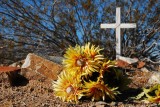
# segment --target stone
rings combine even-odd
[[[144,67],[140,69],[142,72],[149,72],[149,70],[145,67]]]
[[[95,103],[95,107],[106,107],[107,103],[102,101],[99,101]]]
[[[6,66],[1,66],[0,68],[0,72],[15,72],[20,70],[20,68],[18,67]]]
[[[160,84],[160,72],[154,72],[151,76],[148,81],[148,85],[151,85]]]
[[[24,62],[24,60],[20,60],[20,61],[15,62],[9,65],[9,66],[14,67],[21,67]]]
[[[119,60],[118,58],[116,66],[123,68],[125,68],[129,66],[130,65],[126,62],[122,60]]]
[[[62,68],[63,70],[62,65],[59,64],[46,59],[40,56],[36,55],[32,53],[29,53],[26,58],[21,68],[24,69],[25,69],[36,72],[37,73],[41,74],[41,75],[53,80],[57,80],[58,76],[58,75],[62,70]]]
[[[43,57],[43,58],[53,62],[57,63],[61,65],[63,60],[63,57],[59,56],[52,55],[48,55],[40,53],[34,53],[38,56]]]
[[[118,59],[123,61],[129,64],[133,64],[138,62],[138,59],[134,58],[135,59],[127,57],[119,56],[119,58]]]
[[[140,61],[139,60],[137,67],[138,69],[139,67],[139,69],[144,67],[145,63],[146,62]]]
[[[112,102],[111,101],[110,106],[116,106],[116,102]]]
[[[8,76],[9,82],[11,86],[20,86],[24,85],[28,83],[28,80],[24,77],[19,74],[19,73],[21,70],[21,68],[19,67],[5,66],[1,66],[0,69],[0,73],[6,73]]]

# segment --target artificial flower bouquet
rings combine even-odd
[[[69,102],[73,102],[77,103],[80,99],[85,98],[91,99],[92,101],[103,100],[111,99],[112,100],[116,99],[116,96],[121,93],[120,92],[119,90],[124,89],[126,88],[129,81],[128,77],[123,76],[123,72],[116,68],[116,61],[111,61],[106,58],[99,52],[103,50],[102,48],[94,46],[89,43],[84,46],[81,46],[77,45],[74,47],[69,47],[64,56],[63,64],[64,68],[64,70],[59,74],[58,79],[58,80],[53,82],[54,91],[55,95],[64,101]]]

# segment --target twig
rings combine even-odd
[[[142,61],[152,62],[150,63],[155,64],[160,64],[160,61],[154,62],[156,61],[152,61],[152,60],[148,58],[144,58]]]
[[[143,53],[147,52],[153,48],[154,47],[156,47],[154,46],[158,44],[155,42],[154,41],[151,45],[151,46],[146,49],[145,49]]]

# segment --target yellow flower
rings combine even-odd
[[[147,89],[148,88],[143,88],[143,92],[140,93],[136,98],[137,99],[141,99],[144,95],[145,97],[146,98],[142,101],[149,102],[147,101],[160,104],[160,84],[155,84],[155,85]]]
[[[148,101],[156,103],[159,103],[160,105],[160,83],[158,86],[157,84],[154,88],[155,93],[154,91],[155,95],[153,96],[149,95],[149,91],[146,95],[148,97]],[[153,90],[152,88],[150,91]]]
[[[101,75],[104,75],[105,71],[109,71],[108,72],[110,71],[108,69],[112,67],[116,67],[115,63],[116,65],[116,62],[114,61],[107,60],[109,61],[104,60],[101,67],[100,72]]]
[[[93,99],[91,100],[93,101],[102,100],[106,100],[106,97],[108,97],[112,99],[115,99],[115,94],[116,96],[119,92],[114,90],[118,89],[116,88],[112,88],[112,89],[107,86],[108,85],[102,84],[104,83],[89,81],[91,82],[85,82],[84,87],[84,91],[83,89],[84,95],[85,96],[86,96]]]
[[[83,66],[84,63],[82,62],[83,63],[78,62],[78,59],[82,59],[83,57],[81,49],[81,47],[77,45],[76,44],[75,48],[71,47],[67,48],[69,49],[67,50],[65,55],[64,56],[65,60],[63,60],[63,65],[64,63],[65,67],[69,68],[74,67]]]
[[[87,44],[86,45],[82,47],[83,51],[87,56],[88,57],[93,60],[95,61],[99,60],[100,62],[103,58],[104,60],[103,55],[100,54],[100,51],[104,49],[102,49],[97,46],[96,48],[94,45],[90,45],[90,43],[89,43]]]
[[[78,76],[74,74],[69,73],[65,71],[62,71],[60,75],[59,76],[57,81],[53,82],[54,91],[55,95],[56,96],[63,100],[63,101],[72,102],[78,102],[78,98],[79,100],[82,96],[81,91],[80,81],[79,76]]]
[[[102,62],[101,60],[103,59],[103,55],[100,55],[99,53],[101,49],[98,47],[95,48],[95,46],[90,46],[90,43],[87,44],[87,45],[80,47],[82,46],[77,45],[74,47],[69,47],[69,49],[67,50],[65,55],[64,56],[65,59],[63,60],[63,64],[65,68],[66,69],[70,69],[72,71],[77,72],[77,74],[85,75],[92,74],[92,72],[97,72],[99,71],[100,63]]]
[[[100,54],[101,48],[95,46],[89,43],[84,46],[81,46],[77,45],[74,47],[69,47],[66,52],[64,56],[63,64],[64,66],[64,71],[58,76],[58,80],[53,83],[55,96],[56,96],[64,101],[71,102],[78,102],[78,101],[82,96],[86,96],[87,97],[92,98],[92,101],[97,100],[106,100],[107,98],[114,99],[117,94],[119,94],[119,93],[116,88],[109,88],[107,84],[112,87],[110,84],[109,83],[105,83],[105,78],[102,76],[106,76],[110,77],[110,75],[105,75],[105,73],[109,73],[112,74],[113,73],[111,72],[104,72],[109,70],[113,67],[115,67],[115,63],[116,62],[105,59],[103,55]],[[114,79],[111,74],[111,85]],[[116,76],[122,76],[116,72],[112,72],[116,73],[115,77]],[[113,86],[113,87],[117,87],[118,86]]]
[[[116,62],[115,61],[107,60],[109,61],[104,61],[102,67],[103,65],[104,69],[107,69],[111,67],[116,67]]]

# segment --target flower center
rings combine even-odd
[[[74,90],[72,86],[68,86],[70,87],[67,87],[66,91],[68,94],[72,92]]]
[[[78,59],[76,62],[77,65],[81,67],[85,65],[85,61],[82,59]]]

